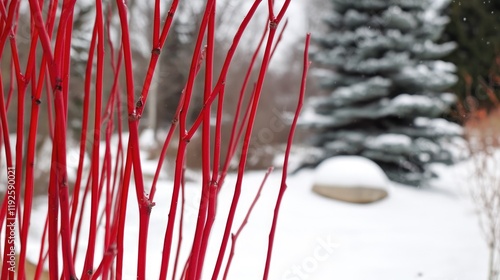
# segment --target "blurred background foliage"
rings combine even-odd
[[[451,21],[447,26],[442,41],[455,41],[458,46],[455,51],[443,59],[454,63],[457,67],[458,82],[453,86],[452,90],[459,97],[458,120],[467,119],[470,112],[476,108],[485,108],[489,110],[495,107],[495,98],[500,97],[499,91],[500,83],[500,1],[482,0],[470,0],[464,1],[454,0],[449,5],[447,11]]]

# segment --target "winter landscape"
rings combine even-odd
[[[275,244],[275,258],[269,279],[433,279],[487,279],[488,251],[478,223],[475,206],[470,198],[468,186],[463,184],[468,179],[466,175],[467,162],[451,168],[442,166],[437,168],[442,178],[434,182],[431,189],[418,189],[393,183],[388,184],[389,197],[373,204],[358,205],[333,201],[312,192],[311,188],[318,174],[311,170],[305,170],[289,177],[289,186],[282,206],[278,229],[278,240]],[[242,233],[237,246],[233,264],[227,279],[261,279],[264,267],[261,259],[266,255],[268,234],[272,219],[272,213],[280,182],[280,170],[275,170],[268,180],[250,219]],[[127,230],[126,243],[132,252],[125,255],[126,266],[123,279],[135,279],[137,261],[132,249],[137,246],[138,229],[134,226],[139,220],[136,209],[135,198],[131,195],[130,206],[130,226]],[[163,214],[168,210],[170,193],[168,187],[158,191],[157,209],[152,212],[150,240],[162,240],[167,217]],[[186,189],[185,238],[193,234],[199,200],[199,182],[191,182]],[[249,172],[245,179],[240,207],[248,209],[266,172]],[[158,275],[161,247],[150,245],[148,279],[154,279]],[[235,179],[233,174],[227,181],[227,188],[221,192],[219,208],[227,213]],[[43,228],[46,205],[41,199],[33,214],[35,228]],[[30,261],[36,261],[40,232],[34,231],[30,256],[35,257]],[[213,229],[215,236],[220,236],[224,228],[223,221],[217,221]],[[206,257],[208,267],[214,266],[216,255],[212,254]],[[350,181],[354,184],[371,178],[350,177]],[[245,215],[241,212],[234,223],[239,227]],[[160,184],[169,187],[173,182],[163,179]],[[370,173],[370,170],[355,170],[359,174]],[[203,275],[203,279],[210,278],[210,270]],[[345,170],[337,170],[352,173],[347,165]],[[145,173],[154,173],[154,170],[144,170]],[[82,244],[82,252],[86,246]],[[184,251],[184,257],[189,253]]]
[[[500,57],[499,52],[500,4],[491,1],[413,0],[181,1],[63,1],[7,0],[0,3],[0,199],[0,279],[213,279],[291,279],[393,280],[410,279],[443,280],[500,280]]]

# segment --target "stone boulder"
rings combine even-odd
[[[357,156],[337,156],[325,160],[316,168],[314,178],[313,191],[323,196],[346,202],[362,204],[378,201],[388,196],[389,180],[382,169],[374,162],[366,158]]]

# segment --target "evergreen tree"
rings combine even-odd
[[[455,94],[443,92],[457,82],[454,64],[438,60],[448,54],[457,46],[454,42],[437,43],[449,19],[441,14],[450,1],[442,0],[333,0],[334,10],[325,20],[330,32],[316,39],[317,48],[312,58],[324,68],[316,70],[321,86],[330,93],[311,100],[311,104],[303,116],[302,123],[319,131],[313,143],[322,149],[321,157],[314,162],[336,155],[362,155],[377,162],[392,180],[411,185],[418,185],[435,176],[428,166],[435,162],[451,163],[456,159],[449,145],[463,133],[461,127],[442,118],[456,101]]]

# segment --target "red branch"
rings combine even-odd
[[[227,279],[227,277],[235,252],[236,243],[239,236],[248,222],[250,216],[259,198],[260,198],[261,192],[268,178],[272,171],[273,171],[274,167],[270,167],[267,171],[256,194],[252,203],[243,221],[238,229],[235,234],[232,234],[231,239],[232,240],[229,258],[224,272],[223,279]]]
[[[288,170],[288,164],[290,152],[297,123],[300,112],[303,105],[304,98],[305,94],[306,82],[307,74],[310,63],[308,59],[309,51],[310,38],[310,34],[307,34],[306,39],[304,53],[304,57],[303,70],[301,82],[300,93],[297,107],[288,138],[283,167],[281,185],[274,212],[274,215],[271,230],[269,236],[269,240],[267,256],[263,280],[267,280],[269,272],[271,262],[272,252],[276,230],[277,223],[279,211],[281,203],[283,197],[287,187],[286,182]]]
[[[159,279],[166,279],[167,275],[192,280],[201,280],[217,209],[218,197],[231,161],[242,141],[237,179],[228,216],[226,223],[212,277],[217,280],[231,238],[231,251],[224,273],[226,279],[233,258],[236,242],[255,206],[271,170],[267,172],[250,208],[237,232],[231,235],[233,222],[237,211],[252,133],[267,70],[287,24],[278,33],[278,27],[290,2],[286,0],[277,14],[273,10],[274,0],[267,1],[269,12],[267,25],[249,63],[239,94],[228,146],[223,148],[225,99],[227,78],[239,44],[262,0],[254,0],[235,33],[219,70],[216,66],[216,0],[207,0],[199,25],[187,81],[159,156],[156,172],[148,195],[142,170],[139,140],[139,127],[160,55],[172,26],[179,0],[172,0],[168,11],[162,16],[161,0],[155,0],[152,15],[151,53],[145,73],[144,82],[135,89],[133,51],[129,26],[129,12],[126,1],[116,1],[116,11],[110,3],[105,14],[101,1],[96,2],[94,26],[88,48],[88,55],[82,92],[78,92],[70,81],[74,74],[71,68],[74,52],[73,27],[76,0],[29,0],[30,31],[21,24],[20,0],[0,1],[0,59],[8,56],[5,66],[12,70],[9,76],[0,74],[0,144],[4,150],[8,170],[15,168],[16,178],[8,188],[14,197],[14,207],[6,194],[0,208],[0,232],[12,221],[18,221],[20,236],[19,258],[17,276],[9,268],[8,234],[4,234],[1,279],[25,279],[34,196],[37,188],[36,179],[39,158],[40,126],[46,125],[52,142],[48,183],[48,207],[35,278],[41,280],[44,263],[48,260],[50,279],[76,279],[75,264],[81,262],[76,253],[86,244],[83,271],[77,271],[82,279],[123,279],[126,221],[130,184],[135,188],[139,216],[136,279],[146,279],[150,214],[153,208],[159,177],[166,154],[177,127],[179,134],[174,179],[165,234]],[[202,134],[202,189],[194,238],[188,241],[192,246],[184,270],[179,269],[185,218],[185,173],[189,142],[197,132]],[[75,97],[82,100],[79,124],[78,160],[68,157],[72,120],[68,116],[73,108],[71,102]],[[192,111],[192,99],[198,98],[195,79],[203,79],[203,106],[194,122],[188,122],[188,113]],[[122,140],[122,82],[126,83],[126,109],[129,139]],[[265,46],[257,80],[246,97],[248,83],[265,40]],[[7,115],[16,114],[16,148],[12,150]],[[113,12],[117,13],[120,21],[117,25],[121,44],[115,47],[111,38]],[[173,265],[172,245],[174,234],[179,236]],[[7,111],[15,93],[17,97],[15,112]],[[29,39],[29,46],[18,49],[19,38]],[[47,104],[47,115],[40,115],[42,108],[43,101]],[[76,170],[67,169],[71,159],[77,164]],[[296,123],[294,119],[288,146],[293,137]],[[74,186],[68,177],[76,171]],[[88,240],[80,240],[84,233],[88,230]],[[23,203],[19,203],[24,180]],[[204,77],[197,77],[204,64]],[[26,99],[27,90],[31,90],[31,101]],[[116,148],[112,140],[115,134],[118,141]],[[41,123],[41,116],[48,119],[47,124]],[[304,71],[301,101],[305,85]],[[226,158],[221,158],[222,150],[226,150]],[[25,120],[30,122],[25,130]],[[288,147],[285,166],[288,162]]]

